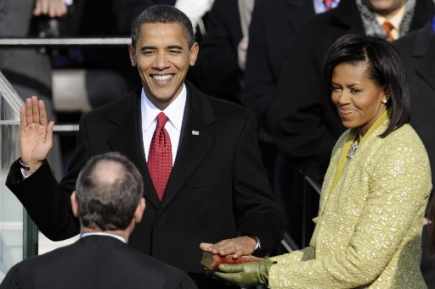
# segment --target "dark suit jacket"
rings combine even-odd
[[[435,33],[432,31],[430,23],[421,30],[411,33],[397,42],[396,44],[402,57],[403,63],[408,72],[411,95],[411,123],[416,130],[423,141],[428,152],[432,170],[432,180],[434,183],[435,177],[435,128],[434,130],[435,117]],[[426,226],[423,236],[423,248],[422,271],[429,288],[435,288],[435,256],[431,256],[430,244],[431,242]],[[435,200],[432,195],[432,204]]]
[[[431,25],[429,24],[421,30],[409,34],[409,35],[397,41],[396,45],[401,55],[403,63],[409,74],[409,83],[411,94],[411,123],[422,139],[428,152],[432,168],[435,168],[435,130],[433,126],[435,122],[435,33],[432,32]],[[432,169],[432,180],[435,180],[435,169]]]
[[[250,27],[249,45],[244,80],[244,88],[242,94],[242,101],[255,110],[259,120],[263,122],[266,113],[272,101],[272,96],[278,80],[283,65],[286,61],[290,53],[290,48],[294,41],[297,33],[302,27],[315,13],[312,0],[256,0]]]
[[[290,57],[284,67],[278,84],[276,97],[271,107],[269,118],[275,140],[279,148],[292,162],[297,168],[302,170],[307,175],[317,180],[321,180],[328,163],[332,147],[343,129],[335,108],[330,100],[325,84],[322,79],[323,74],[322,69],[324,59],[327,50],[332,43],[341,36],[348,33],[365,34],[359,11],[354,0],[340,1],[339,7],[326,13],[315,16],[311,20],[298,35]],[[411,25],[412,30],[423,27],[431,17],[434,5],[432,0],[418,0],[416,5]]]
[[[43,289],[122,289],[196,289],[195,283],[182,271],[143,254],[114,238],[107,236],[90,236],[81,239],[73,244],[56,250],[46,254],[28,259],[14,266],[8,273],[0,286],[1,289],[22,289],[26,288]]]
[[[59,185],[53,178],[46,164],[23,182],[17,163],[12,166],[7,184],[20,200],[40,229],[50,239],[61,240],[78,233],[79,229],[78,221],[73,217],[69,202],[69,195],[73,190],[76,177],[84,162],[94,155],[110,151],[117,151],[127,156],[143,173],[147,206],[142,222],[137,226],[130,239],[130,244],[141,251],[156,258],[189,272],[201,272],[199,242],[215,242],[240,235],[249,235],[258,236],[265,251],[270,251],[281,238],[281,214],[271,194],[259,153],[253,116],[241,107],[215,99],[201,93],[192,86],[187,87],[188,94],[185,117],[177,155],[163,201],[159,203],[147,170],[143,149],[141,130],[139,97],[133,96],[94,111],[85,116],[81,121],[77,152],[72,162],[69,172]],[[193,135],[192,130],[199,131],[199,135]]]
[[[238,64],[238,45],[242,38],[238,0],[216,0],[213,5],[206,18],[207,29],[207,33],[202,40],[198,59],[196,65],[189,71],[189,79],[203,91],[207,94],[234,102],[240,102],[240,84],[242,73]]]

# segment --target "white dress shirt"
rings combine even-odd
[[[389,21],[393,26],[393,28],[391,32],[394,39],[395,40],[399,39],[400,33],[400,25],[404,16],[406,11],[405,6],[407,5],[403,5],[398,11],[398,12],[391,17],[387,18],[381,15],[377,14],[376,15],[376,19],[381,27],[382,27],[385,21]]]
[[[106,236],[114,238],[119,240],[124,243],[127,243],[127,240],[126,240],[122,237],[118,235],[113,234],[105,232],[85,232],[87,233],[82,233],[80,234],[80,238],[84,238],[90,236]]]
[[[148,156],[152,138],[157,125],[156,119],[159,113],[163,112],[168,118],[165,128],[169,135],[171,141],[172,159],[172,165],[174,165],[177,153],[181,132],[186,102],[187,93],[185,85],[183,84],[182,90],[168,106],[162,111],[151,102],[146,95],[144,90],[142,88],[141,97],[141,108],[142,130],[144,150],[146,159],[148,162]]]

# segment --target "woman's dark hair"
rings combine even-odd
[[[324,66],[324,71],[325,81],[331,94],[331,81],[334,68],[338,65],[344,63],[352,63],[367,62],[370,70],[368,76],[380,86],[384,88],[387,98],[387,108],[390,114],[390,124],[380,137],[384,137],[410,120],[409,110],[409,93],[406,75],[401,63],[399,54],[390,43],[382,39],[374,37],[351,34],[347,34],[336,40],[328,50]]]

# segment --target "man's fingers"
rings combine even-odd
[[[34,16],[47,15],[50,17],[58,17],[63,16],[65,15],[67,11],[65,3],[61,0],[37,0],[33,12]]]
[[[40,1],[37,0],[35,4],[35,9],[34,7],[33,15],[38,16],[41,14],[41,5]]]
[[[63,0],[57,0],[56,3],[55,17],[60,17],[65,15],[67,11],[65,3]]]
[[[27,98],[25,104],[25,111],[26,115],[27,125],[30,125],[33,121],[32,103],[32,102],[31,98]]]
[[[218,267],[219,271],[226,273],[238,273],[243,272],[243,264],[220,264]]]
[[[200,248],[201,250],[215,254],[218,254],[218,250],[217,252],[215,245],[210,243],[200,243]]]
[[[49,12],[49,16],[51,17],[55,17],[59,16],[61,9],[61,4],[59,0],[54,1],[52,0],[50,1]]]
[[[47,143],[52,144],[53,142],[53,133],[54,123],[55,125],[54,121],[50,121],[50,123],[48,125],[47,130],[46,141]]]
[[[223,256],[231,255],[232,258],[237,258],[244,255],[248,255],[252,253],[246,246],[244,239],[240,238],[228,239],[222,240],[215,244],[205,243],[200,243],[200,248],[204,251],[206,251]]]
[[[39,124],[40,117],[39,113],[39,109],[38,98],[35,96],[34,95],[31,99],[32,103],[32,123],[36,123]]]
[[[35,7],[33,13],[35,16],[46,15],[48,12],[48,4],[47,0],[36,0]]]
[[[230,247],[231,247],[232,242],[228,240],[223,240],[221,241],[217,242],[219,243],[214,244],[214,248],[218,250],[226,249]]]
[[[41,1],[41,12],[43,15],[47,15],[49,11],[49,0],[39,0],[40,3]]]
[[[200,249],[206,251],[210,250],[213,246],[213,244],[209,243],[200,243]]]
[[[224,256],[236,253],[237,249],[235,248],[229,247],[227,248],[219,248],[218,251],[220,255],[224,255]]]
[[[231,258],[236,259],[242,256],[243,254],[243,252],[239,251],[238,251],[231,255]]]
[[[20,109],[20,129],[22,130],[27,126],[26,109],[25,105],[23,105]]]
[[[223,243],[221,246],[217,247],[219,254],[226,255],[232,254],[243,255],[242,248],[237,242],[231,241],[230,241]]]
[[[46,126],[48,121],[47,113],[44,102],[41,100],[38,101],[39,113],[39,122],[41,125]]]

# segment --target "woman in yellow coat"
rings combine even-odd
[[[432,184],[430,169],[427,153],[419,137],[409,123],[408,94],[405,77],[397,54],[390,44],[382,40],[365,36],[345,35],[336,41],[329,50],[325,66],[325,76],[330,88],[331,101],[335,104],[343,125],[348,128],[339,139],[335,145],[322,189],[319,213],[315,219],[316,227],[308,248],[252,263],[237,265],[220,265],[217,275],[232,282],[247,285],[262,283],[273,289],[337,289],[344,288],[397,289],[422,289],[426,287],[419,268],[421,255],[421,233],[425,210]]]

